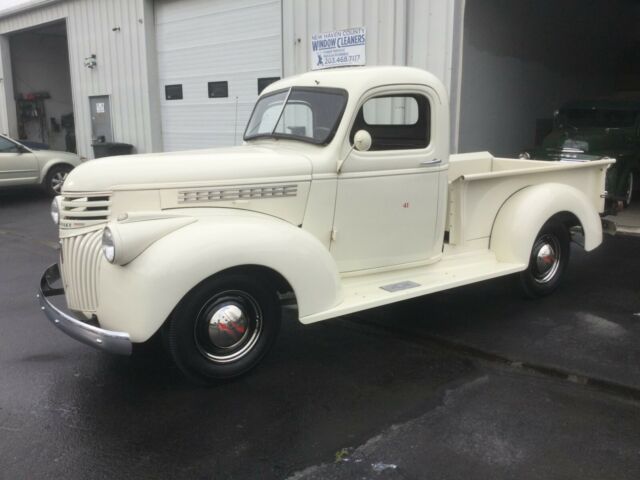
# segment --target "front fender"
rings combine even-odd
[[[499,261],[503,262],[528,264],[532,246],[538,233],[544,224],[553,216],[565,212],[575,215],[583,228],[585,241],[584,247],[586,251],[591,251],[602,243],[602,229],[600,217],[586,196],[576,188],[563,184],[547,183],[525,188],[516,193],[507,200],[498,213],[492,229],[490,247]]]
[[[292,287],[297,299],[300,316],[306,316],[332,307],[341,301],[340,281],[336,265],[326,248],[311,234],[284,221],[266,215],[238,210],[217,209],[198,212],[197,221],[168,234],[151,245],[132,262],[124,266],[111,265],[103,259],[100,270],[98,317],[103,328],[128,332],[133,342],[143,342],[156,332],[180,300],[196,285],[210,276],[229,268],[246,265],[258,265],[274,270],[283,276]]]

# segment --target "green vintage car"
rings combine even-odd
[[[607,190],[609,200],[617,203],[622,201],[626,207],[632,202],[634,182],[640,180],[640,94],[625,93],[599,99],[575,101],[564,104],[555,114],[553,131],[544,138],[541,146],[522,153],[519,157],[556,161],[587,161],[600,159],[604,157],[616,158],[617,162],[607,173]]]

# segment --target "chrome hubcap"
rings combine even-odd
[[[224,291],[210,298],[203,306],[198,314],[195,324],[194,336],[196,345],[201,354],[207,358],[217,363],[227,363],[238,360],[248,354],[256,344],[261,335],[263,327],[262,314],[259,304],[251,295],[243,291]]]
[[[537,283],[546,283],[553,279],[558,271],[560,264],[561,251],[559,241],[555,236],[549,235],[545,235],[536,242],[534,247],[535,269],[533,277]]]
[[[58,172],[53,175],[51,182],[51,188],[57,193],[61,193],[61,189],[69,173],[65,172]]]
[[[214,346],[221,348],[232,348],[242,341],[248,332],[248,320],[244,312],[236,305],[226,305],[214,311],[210,317],[208,331],[210,340]]]

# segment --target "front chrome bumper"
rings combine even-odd
[[[128,333],[105,330],[89,324],[65,313],[52,304],[48,299],[48,297],[64,294],[64,290],[60,288],[55,288],[50,285],[60,279],[60,273],[58,265],[54,264],[45,271],[40,281],[40,285],[37,297],[41,305],[41,309],[53,324],[69,336],[92,347],[115,354],[130,355],[132,350],[132,344]]]

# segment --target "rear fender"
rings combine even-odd
[[[497,259],[502,262],[528,264],[532,246],[541,228],[548,220],[557,215],[569,213],[577,218],[584,232],[584,247],[586,251],[591,251],[602,243],[602,229],[600,217],[586,196],[576,188],[563,184],[547,183],[540,185],[527,187],[517,192],[506,201],[497,214],[492,230],[490,242],[490,248],[495,254]]]

